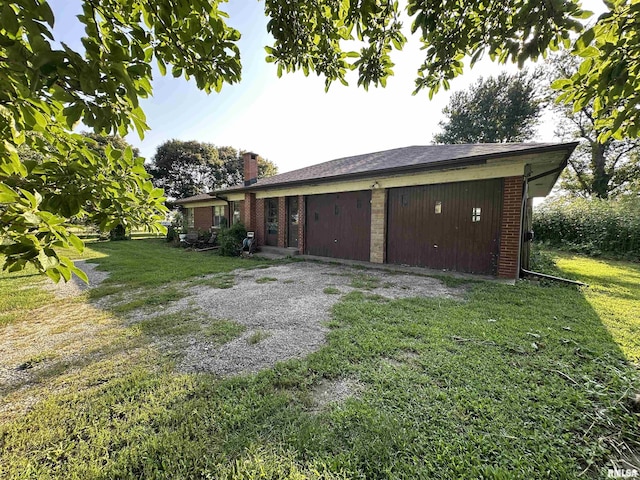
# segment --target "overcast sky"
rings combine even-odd
[[[438,93],[430,102],[427,90],[412,97],[416,71],[424,58],[416,38],[410,39],[402,52],[394,52],[395,76],[389,80],[386,88],[370,88],[368,92],[356,87],[357,77],[351,76],[348,88],[336,82],[326,94],[323,80],[313,75],[306,77],[301,73],[286,74],[278,80],[275,65],[265,63],[264,46],[273,43],[267,32],[263,3],[256,0],[232,0],[221,7],[230,15],[229,24],[241,31],[242,82],[232,86],[225,85],[221,93],[207,95],[196,88],[194,81],[154,75],[154,97],[141,102],[151,129],[142,141],[133,133],[126,139],[141,150],[141,154],[149,160],[154,154],[157,146],[169,139],[194,140],[250,150],[275,162],[280,173],[340,157],[412,145],[427,145],[438,130],[438,122],[452,92],[466,88],[481,76],[497,75],[501,70],[516,71],[514,66],[505,67],[484,60],[452,83],[452,90]],[[76,49],[81,48],[79,40],[84,31],[75,16],[80,9],[78,0],[51,0],[56,16],[55,39],[67,42]],[[538,132],[537,141],[553,141],[553,122],[547,118]],[[588,0],[583,3],[590,11],[601,12],[603,8],[601,0]]]

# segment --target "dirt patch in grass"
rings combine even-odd
[[[340,378],[331,380],[322,380],[312,391],[311,397],[312,403],[312,412],[317,413],[329,406],[343,404],[348,398],[357,398],[364,389],[365,385],[356,379],[350,378]]]

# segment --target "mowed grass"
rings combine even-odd
[[[235,478],[434,478],[553,479],[606,478],[608,467],[634,468],[640,446],[638,419],[631,397],[640,390],[637,368],[640,352],[637,307],[640,284],[637,265],[597,261],[581,257],[557,256],[559,271],[590,284],[589,289],[519,282],[516,287],[482,282],[471,283],[465,301],[417,298],[392,301],[378,295],[355,292],[345,295],[333,309],[327,345],[304,359],[283,362],[261,373],[224,379],[205,373],[194,375],[176,373],[172,359],[143,339],[160,335],[179,344],[182,335],[213,333],[223,342],[241,333],[238,324],[215,320],[206,327],[193,311],[183,317],[167,315],[129,327],[114,323],[104,335],[105,344],[92,346],[97,353],[71,369],[40,377],[27,388],[9,393],[11,403],[27,402],[35,391],[40,400],[27,411],[0,415],[0,478]],[[315,386],[345,379],[361,384],[358,395],[317,410],[313,396]],[[127,278],[126,265],[135,265],[133,256],[138,254],[137,241],[111,245],[100,265]],[[175,277],[190,279],[231,268],[225,259],[211,258],[211,271],[169,259]],[[46,367],[49,357],[29,355],[25,360],[37,358],[34,370]],[[130,283],[140,289],[155,284],[147,269],[142,283]],[[169,275],[156,287],[163,288],[173,283]],[[89,309],[78,322],[92,322]],[[156,257],[157,277],[164,261]],[[202,254],[190,253],[201,263]],[[26,329],[29,318],[19,324]]]

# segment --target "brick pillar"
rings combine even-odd
[[[254,193],[245,193],[244,208],[244,212],[243,217],[245,226],[248,231],[256,231],[256,199]]]
[[[386,259],[386,213],[387,193],[387,189],[373,189],[371,197],[371,228],[370,259],[371,263],[385,263]]]
[[[286,205],[286,197],[283,196],[278,198],[278,247],[283,248],[286,246],[286,238],[288,226],[287,218]]]
[[[518,263],[520,243],[521,215],[523,188],[523,177],[519,176],[505,178],[504,181],[502,211],[500,243],[497,274],[498,272],[498,277],[504,278],[517,279],[519,274],[519,263]]]
[[[305,196],[299,194],[298,199],[298,249],[301,254],[305,254],[305,243],[306,215],[305,200]]]
[[[257,241],[257,245],[264,245],[266,237],[265,236],[265,203],[264,199],[256,199],[255,216],[256,220],[255,225],[255,229]]]

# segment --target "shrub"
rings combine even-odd
[[[220,247],[219,251],[222,256],[237,256],[242,248],[242,243],[247,234],[245,226],[241,223],[237,223],[228,228],[224,228],[219,232],[217,241]]]
[[[595,256],[605,254],[636,260],[640,259],[640,198],[617,200],[570,198],[563,197],[545,204],[535,210],[533,217],[533,226],[537,240],[547,243],[552,246]]]
[[[109,232],[109,240],[114,241],[129,240],[131,237],[130,233],[126,227],[121,224],[119,224]]]
[[[177,231],[175,226],[171,225],[167,228],[167,230],[166,241],[170,243],[175,241],[178,237],[178,231]]]

